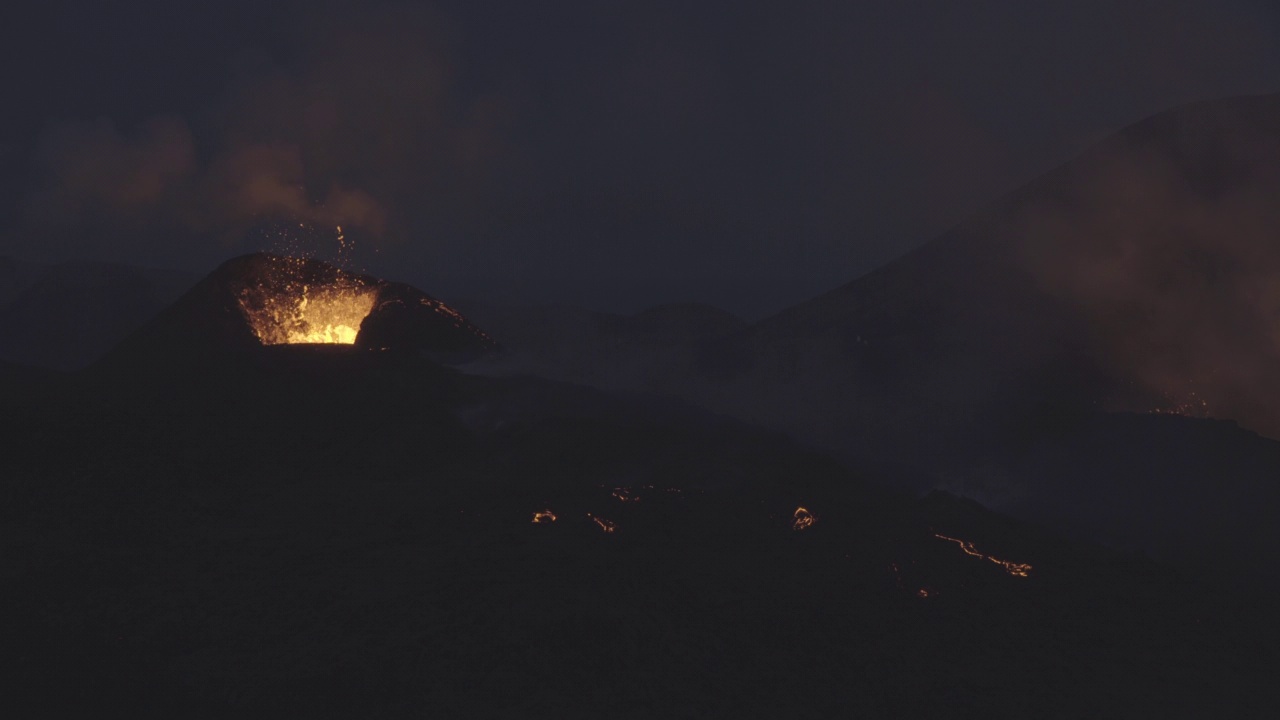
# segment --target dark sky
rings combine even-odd
[[[272,219],[291,218],[325,229],[341,223],[355,242],[357,265],[448,298],[560,301],[626,311],[665,301],[698,300],[754,317],[815,295],[892,259],[1108,133],[1151,113],[1192,100],[1280,90],[1280,13],[1250,0],[1077,0],[1068,3],[803,0],[790,3],[448,0],[428,5],[253,2],[127,2],[50,2],[5,12],[0,25],[5,95],[0,124],[0,253],[38,260],[95,258],[203,271],[237,252],[281,245],[260,230]]]

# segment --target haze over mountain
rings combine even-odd
[[[1202,563],[1233,547],[1275,548],[1268,512],[1277,505],[1277,466],[1271,442],[1252,440],[1249,430],[1280,438],[1280,373],[1280,244],[1280,94],[1195,103],[1142,120],[974,215],[970,220],[876,272],[710,343],[696,343],[695,361],[671,357],[643,369],[602,366],[591,374],[531,361],[528,368],[555,377],[680,396],[716,411],[781,430],[849,461],[877,461],[920,471],[903,473],[919,489],[940,485],[1068,529],[1074,526],[1167,558],[1184,558],[1199,536]],[[1138,417],[1142,462],[1120,462],[1113,453],[1063,454],[1109,423],[1098,414],[1117,411],[1168,413],[1237,421],[1241,428]],[[1082,478],[1090,478],[1129,497],[1160,498],[1147,506],[1157,530],[1143,536],[1129,516],[1093,502],[1099,488]],[[1241,471],[1200,476],[1242,445],[1258,449]],[[1194,458],[1167,474],[1150,472],[1174,447]],[[1062,472],[1042,472],[1047,455],[1064,460]],[[588,345],[570,345],[562,353],[592,355]],[[1206,510],[1201,489],[1219,498]]]
[[[797,414],[784,399],[769,401],[750,387],[771,386],[803,406],[825,395],[837,434],[854,425],[870,451],[884,438],[871,427],[966,423],[994,405],[1021,402],[1080,408],[1187,411],[1230,419],[1274,437],[1280,436],[1277,376],[1280,299],[1280,251],[1275,240],[1280,221],[1280,95],[1269,95],[1195,104],[1163,113],[1134,125],[982,211],[952,231],[866,277],[758,323],[724,345],[721,364],[708,357],[708,373],[745,390],[724,396],[765,403],[757,413],[786,423]]]
[[[1280,374],[1280,247],[1275,240],[1280,222],[1280,95],[1192,104],[1143,120],[977,214],[974,218],[878,272],[756,324],[704,357],[700,371],[714,389],[701,396],[707,405],[811,439],[834,453],[904,462],[962,478],[970,490],[1015,512],[1019,505],[1063,505],[1109,514],[1084,478],[1099,476],[1133,494],[1155,499],[1148,510],[1211,546],[1208,556],[1233,546],[1274,547],[1267,509],[1277,507],[1274,458],[1247,472],[1212,472],[1213,462],[1193,462],[1170,475],[1148,471],[1175,443],[1159,440],[1137,468],[1106,453],[1066,454],[1068,472],[1047,474],[1022,461],[1042,444],[1074,444],[1095,411],[1163,412],[1228,419],[1273,438],[1280,437]],[[1178,427],[1182,450],[1224,459],[1222,430],[1201,424],[1201,433]],[[1166,532],[1136,542],[1156,553],[1178,555],[1165,544]],[[1125,514],[1112,517],[1108,537],[1129,533],[1133,520]],[[1214,511],[1203,506],[1201,484],[1228,501]]]

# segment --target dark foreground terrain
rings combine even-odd
[[[919,499],[879,489],[889,478],[849,470],[774,435],[686,408],[646,404],[537,380],[470,377],[412,357],[294,346],[236,364],[153,365],[146,372],[104,368],[71,377],[3,370],[5,452],[0,459],[0,643],[7,700],[36,718],[118,714],[130,717],[698,717],[779,716],[889,718],[1273,717],[1277,704],[1272,595],[1249,585],[1208,585],[1146,561],[1058,539],[943,494]],[[1024,578],[984,556],[1032,566]],[[817,516],[811,527],[794,529],[798,506]],[[531,522],[544,509],[557,521]]]

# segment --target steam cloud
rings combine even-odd
[[[1202,403],[1210,416],[1230,418],[1273,437],[1280,437],[1280,411],[1266,399],[1280,396],[1280,240],[1280,98],[1270,96],[1227,103],[1195,105],[1142,123],[1083,157],[1049,198],[1020,209],[1012,231],[1021,238],[1022,260],[1048,292],[1080,308],[1091,321],[1097,355],[1112,364],[1112,371],[1172,405]]]
[[[221,99],[189,118],[165,114],[125,128],[108,119],[56,123],[45,130],[34,160],[40,181],[26,199],[27,226],[85,242],[85,229],[110,228],[139,234],[185,231],[178,236],[222,240],[215,252],[225,254],[255,222],[283,218],[329,227],[340,225],[380,236],[396,229],[405,219],[394,210],[445,186],[455,191],[482,177],[501,142],[503,104],[491,97],[463,98],[451,88],[449,64],[436,20],[429,12],[399,6],[359,12],[334,12],[304,26],[286,64],[256,56],[242,55]],[[111,242],[111,255],[122,255],[118,232]]]

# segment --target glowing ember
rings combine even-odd
[[[898,565],[895,563],[890,563],[889,567],[892,571],[899,589],[905,589],[902,580],[900,571]]]
[[[970,542],[934,533],[937,538],[958,544],[966,554],[988,560],[1003,567],[1010,575],[1021,577],[1028,577],[1032,566],[1028,564],[1018,563],[1002,560],[996,558],[977,551],[973,544]]]
[[[534,512],[533,515],[532,523],[536,524],[547,523],[551,523],[556,521],[556,516],[549,508],[542,511]]]
[[[1203,418],[1209,417],[1209,411],[1207,401],[1199,398],[1192,392],[1189,399],[1179,402],[1172,402],[1169,406],[1153,408],[1148,412],[1152,414],[1177,415],[1188,417]]]
[[[921,598],[927,598],[931,596],[931,594],[929,590],[925,588],[920,588],[917,592],[917,596]]]
[[[599,518],[587,512],[587,516],[593,520],[601,529],[605,533],[612,533],[615,531],[616,527],[613,522]]]
[[[239,298],[240,308],[253,331],[263,345],[319,343],[326,344],[354,344],[362,322],[372,310],[378,294],[378,288],[367,286],[352,277],[340,276],[326,284],[310,284],[298,278],[301,261],[287,259],[267,281],[243,289]]]
[[[621,502],[637,502],[641,499],[628,488],[615,488],[611,494]]]
[[[806,529],[814,525],[817,519],[815,515],[803,507],[798,507],[793,514],[794,520],[792,529],[797,531]]]

